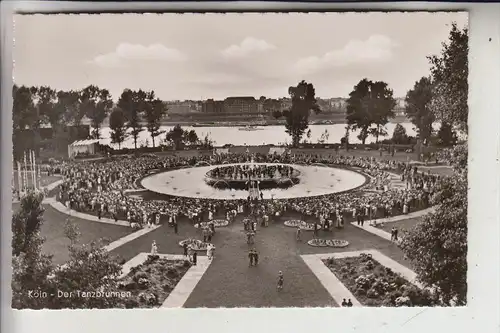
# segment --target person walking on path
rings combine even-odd
[[[296,238],[297,242],[301,242],[301,229],[302,228],[298,227],[296,233]]]
[[[280,291],[283,289],[284,279],[282,271],[279,271],[278,276],[277,286],[277,290]]]
[[[174,221],[174,233],[177,234],[178,234],[178,225],[177,221]]]
[[[197,253],[198,252],[194,251],[192,257],[192,262],[195,267],[197,264]]]
[[[352,299],[348,299],[347,306],[348,307],[352,307],[353,305],[352,301],[350,300]]]
[[[256,267],[258,264],[259,259],[259,255],[257,251],[254,249],[253,248],[254,264]]]
[[[187,243],[184,243],[183,246],[183,255],[186,257],[188,257],[188,247]]]
[[[248,254],[249,260],[249,266],[253,266],[254,264],[254,254],[252,250],[250,250]]]
[[[347,307],[348,305],[348,304],[345,298],[344,298],[341,304],[342,307]]]

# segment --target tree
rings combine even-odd
[[[13,270],[12,281],[12,307],[18,309],[24,308],[41,309],[45,308],[46,303],[44,298],[32,297],[29,291],[36,292],[45,292],[50,293],[55,290],[55,285],[47,278],[55,266],[52,263],[52,256],[46,255],[42,253],[42,247],[44,240],[40,234],[40,230],[43,223],[43,214],[44,210],[42,204],[43,196],[41,193],[29,192],[26,196],[21,199],[19,210],[13,214],[12,221],[12,230],[13,234],[12,243],[12,266]]]
[[[393,97],[393,91],[389,89],[387,83],[380,81],[373,82],[365,78],[358,83],[351,92],[347,101],[347,122],[352,131],[359,129],[360,133],[358,137],[364,145],[369,134],[375,135],[378,143],[378,137],[386,134],[384,127],[390,119],[394,117],[393,109],[397,105]],[[375,124],[375,128],[370,128]]]
[[[126,119],[123,110],[117,107],[113,111],[110,116],[109,122],[109,126],[111,130],[111,143],[117,143],[121,150],[121,145],[125,140],[127,136],[127,132]]]
[[[167,141],[172,143],[174,147],[175,150],[179,150],[181,148],[183,141],[185,132],[179,124],[177,124],[171,130],[167,132],[166,137]]]
[[[55,107],[57,102],[57,92],[53,89],[47,86],[43,86],[36,89],[36,94],[38,113],[41,119],[42,123],[50,124],[53,129],[55,129],[57,124],[59,124],[62,116],[61,109]]]
[[[37,110],[34,103],[34,97],[32,91],[29,87],[24,86],[18,87],[14,84],[13,91],[13,113],[13,130],[23,130],[27,128],[33,129],[39,126],[40,120],[38,116]]]
[[[436,211],[424,217],[423,221],[415,226],[403,239],[401,246],[407,258],[411,261],[420,281],[426,286],[433,287],[444,304],[465,305],[467,300],[467,171],[467,145],[457,145],[452,149],[446,150],[441,158],[453,166],[454,174],[441,180],[438,190],[431,200],[437,207]]]
[[[313,84],[307,82],[303,80],[296,86],[289,87],[288,92],[292,101],[292,105],[290,109],[282,112],[274,112],[275,118],[284,117],[286,121],[285,125],[286,131],[292,138],[292,146],[297,148],[303,135],[308,128],[308,124],[310,112],[313,111],[317,113],[321,112],[315,97],[315,90]]]
[[[457,141],[457,137],[455,132],[454,132],[452,127],[449,123],[445,122],[444,121],[441,125],[439,130],[437,134],[438,140],[439,145],[446,146],[450,146],[455,145]]]
[[[145,107],[146,92],[140,90],[136,92],[129,89],[125,89],[122,93],[116,105],[121,108],[124,112],[127,120],[127,127],[132,130],[130,133],[133,138],[134,142],[134,147],[137,151],[137,143],[139,136],[143,129],[141,122],[141,114]]]
[[[154,92],[152,91],[147,94],[147,98],[145,110],[145,115],[147,123],[147,130],[149,131],[152,141],[153,147],[155,147],[155,138],[165,132],[160,130],[161,125],[160,121],[167,111],[166,107],[162,101],[154,96]]]
[[[83,112],[91,121],[91,125],[93,129],[91,135],[93,138],[98,139],[100,138],[100,128],[103,122],[106,118],[111,110],[113,106],[113,102],[110,95],[109,91],[105,89],[101,89],[94,85],[90,85],[85,88],[81,91],[81,107]]]
[[[432,111],[437,119],[452,126],[452,128],[457,127],[467,134],[468,128],[467,122],[468,117],[468,28],[459,29],[456,23],[453,23],[449,35],[448,42],[442,44],[441,54],[428,57],[431,65],[431,74],[433,85],[433,95],[431,107]]]
[[[41,123],[40,117],[38,115],[38,110],[35,105],[34,98],[34,92],[32,88],[24,86],[19,87],[14,85],[12,93],[13,101],[13,108],[12,112],[13,122],[13,152],[16,159],[19,159],[27,148],[27,141],[29,141],[26,137],[24,131],[26,130],[30,130],[34,132],[40,127]]]
[[[69,253],[70,258],[66,264],[53,272],[53,280],[57,282],[57,290],[61,293],[68,293],[78,291],[86,291],[105,292],[109,294],[105,297],[87,297],[61,298],[53,299],[49,308],[56,309],[70,308],[77,309],[108,308],[114,308],[119,307],[123,300],[119,298],[119,293],[111,294],[118,291],[118,280],[120,276],[122,268],[116,259],[103,247],[104,243],[102,239],[89,244],[79,245],[78,243],[80,234],[76,226],[67,221],[65,233],[70,240]]]
[[[199,140],[198,136],[195,130],[186,131],[184,133],[184,141],[187,142],[192,145],[193,145],[200,141]]]
[[[29,308],[33,309],[90,308],[111,308],[120,306],[124,301],[112,294],[111,297],[57,297],[58,292],[72,292],[99,291],[109,292],[118,291],[118,279],[121,272],[121,264],[102,247],[102,240],[85,245],[78,245],[78,230],[72,225],[67,222],[65,233],[71,242],[69,249],[70,253],[70,258],[66,264],[61,266],[55,266],[52,262],[52,256],[43,254],[42,247],[44,240],[40,235],[40,230],[43,223],[43,211],[42,201],[44,196],[40,193],[31,192],[21,199],[20,209],[13,215],[12,224],[13,237],[12,246],[12,265],[13,269],[12,284],[12,307],[18,309]],[[45,297],[36,297],[37,293],[45,293]]]
[[[422,77],[419,81],[415,82],[414,87],[407,94],[405,99],[406,105],[405,111],[406,115],[417,128],[419,133],[419,136],[422,141],[426,141],[430,139],[432,132],[432,125],[435,120],[435,116],[431,109],[433,94],[433,87],[430,78]]]
[[[407,142],[408,142],[408,138],[407,133],[405,127],[398,123],[395,128],[393,134],[392,139],[392,143],[397,144],[403,144]]]

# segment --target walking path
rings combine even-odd
[[[301,258],[315,275],[334,300],[341,305],[344,299],[350,299],[354,307],[358,307],[363,306],[355,297],[335,275],[323,262],[322,260],[332,257],[337,253],[325,253],[327,254],[307,255],[302,255]]]
[[[53,198],[48,198],[44,200],[44,203],[48,204],[59,212],[82,219],[101,223],[105,223],[130,227],[130,222],[121,220],[115,221],[115,220],[103,217],[100,219],[96,216],[79,212],[71,209],[67,207],[60,202]]]
[[[107,251],[111,251],[129,242],[155,230],[161,226],[159,225],[154,225],[154,226],[141,229],[137,231],[119,239],[111,243],[103,248]]]
[[[365,221],[364,226],[358,225],[356,221],[350,223],[356,227],[378,236],[387,240],[392,241],[390,233],[382,229],[373,226],[370,224],[377,223],[375,224],[386,223],[392,223],[404,220],[421,217],[426,215],[435,211],[435,207],[432,207],[414,212],[404,215],[400,215],[383,219],[371,220]]]

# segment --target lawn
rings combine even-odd
[[[403,231],[407,231],[411,229],[423,220],[423,217],[417,217],[415,218],[411,218],[395,222],[385,223],[384,226],[376,226],[379,228],[385,231],[390,233],[392,228],[394,227],[399,230],[399,235],[401,235]]]
[[[68,247],[70,243],[69,239],[65,235],[65,225],[68,218],[77,227],[80,234],[79,243],[84,244],[103,238],[107,240],[105,244],[123,237],[134,231],[130,228],[122,226],[96,222],[75,218],[59,212],[48,205],[44,205],[45,210],[44,215],[44,222],[41,228],[41,235],[46,239],[43,245],[43,253],[52,254],[54,263],[58,264],[62,264],[69,259]],[[13,212],[19,207],[19,204],[13,204]]]

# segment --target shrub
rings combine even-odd
[[[133,278],[133,281],[137,283],[141,279],[147,279],[148,277],[148,276],[145,272],[139,271],[141,272],[138,272],[134,274],[132,280]]]

